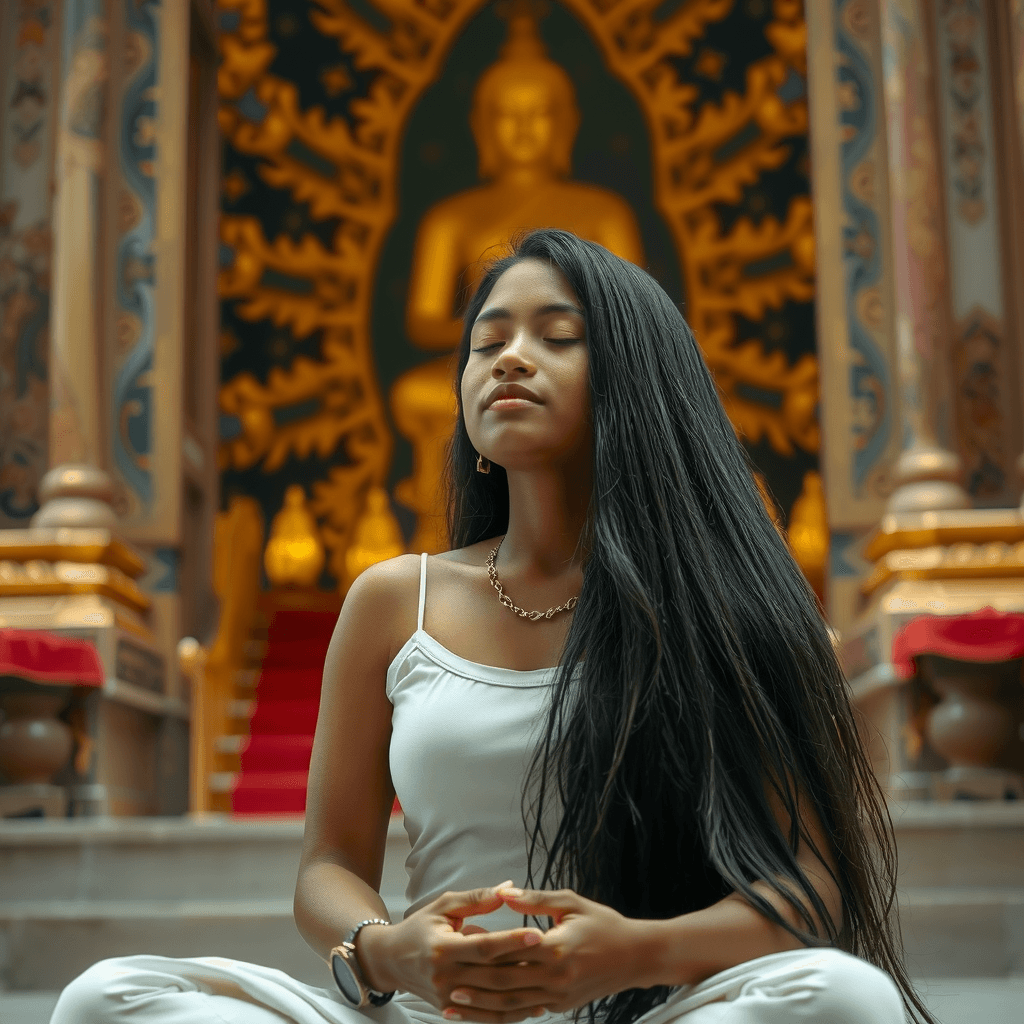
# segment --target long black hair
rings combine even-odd
[[[739,443],[687,322],[653,277],[601,247],[561,231],[540,229],[516,241],[509,256],[491,264],[466,309],[456,380],[468,363],[470,330],[499,275],[519,260],[540,259],[560,269],[585,310],[593,433],[593,487],[583,539],[583,585],[562,654],[547,721],[523,798],[530,837],[530,886],[567,887],[634,918],[665,918],[702,909],[733,892],[808,945],[832,945],[859,955],[890,972],[915,1017],[932,1020],[906,976],[895,912],[895,855],[885,802],[860,744],[845,681],[817,601],[763,504],[746,453]],[[500,465],[478,474],[459,396],[459,418],[448,450],[449,530],[453,549],[506,532],[509,512],[507,477]],[[804,808],[813,807],[832,845],[843,919],[834,922],[794,856],[798,842],[815,846],[798,812],[798,791]],[[589,1006],[590,1019],[626,1024],[665,1000],[668,988],[626,990]],[[803,927],[794,927],[752,886],[759,879],[795,909]],[[784,806],[793,827],[785,835],[772,808]],[[582,683],[572,679],[582,661]]]

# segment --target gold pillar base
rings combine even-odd
[[[98,651],[106,679],[102,687],[75,687],[69,718],[76,743],[73,763],[54,780],[67,790],[74,814],[151,814],[183,809],[187,757],[181,737],[189,717],[188,705],[168,692],[168,667],[149,622],[150,598],[135,582],[147,568],[142,558],[107,527],[82,528],[61,526],[0,531],[0,627],[47,631],[90,641]],[[177,783],[163,779],[166,772],[180,777],[181,799],[170,794]]]
[[[39,497],[42,507],[32,518],[32,526],[43,528],[69,527],[76,528],[103,528],[113,530],[117,527],[118,519],[112,507],[114,495],[112,481],[104,471],[85,464],[69,464],[55,467],[46,473],[40,482]]]
[[[893,475],[897,485],[887,504],[887,514],[920,513],[938,510],[962,510],[971,508],[971,499],[959,482],[961,467],[959,457],[935,444],[919,442],[900,454],[895,464]]]
[[[895,635],[908,621],[921,615],[953,616],[969,614],[990,606],[999,612],[1024,612],[1024,517],[1018,509],[954,510],[888,514],[866,543],[864,554],[875,565],[860,587],[867,605],[841,641],[840,656],[864,730],[865,740],[877,774],[891,799],[946,799],[950,791],[942,782],[949,765],[926,744],[927,715],[932,704],[918,679],[898,679],[890,658]]]

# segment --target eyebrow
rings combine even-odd
[[[540,307],[534,312],[533,316],[541,316],[559,313],[569,313],[585,319],[584,311],[571,303],[555,302]],[[478,315],[473,324],[512,318],[512,312],[502,307],[496,307],[485,311]]]

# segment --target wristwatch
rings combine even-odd
[[[368,919],[357,924],[342,943],[331,950],[330,957],[330,965],[334,979],[342,995],[354,1008],[362,1008],[368,1005],[375,1006],[383,1006],[391,1000],[395,992],[382,993],[371,989],[364,980],[356,954],[355,940],[360,930],[369,924],[390,925],[389,921],[382,919]]]

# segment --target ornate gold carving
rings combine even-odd
[[[216,739],[231,732],[231,703],[235,696],[236,679],[247,664],[246,649],[251,639],[256,617],[260,569],[260,554],[263,547],[263,520],[258,504],[252,498],[234,497],[227,511],[219,514],[215,522],[213,585],[221,606],[217,635],[208,651],[192,638],[186,638],[178,644],[179,665],[191,683],[192,725],[190,739],[190,812],[202,813],[218,809],[210,787],[210,775],[215,766]]]
[[[548,58],[537,32],[536,12],[529,0],[519,0],[508,7],[509,33],[498,60],[484,71],[475,88],[471,121],[478,152],[481,185],[445,198],[428,211],[421,222],[415,244],[406,315],[408,335],[415,344],[426,349],[454,349],[463,329],[454,312],[458,290],[475,286],[485,265],[481,259],[496,256],[517,232],[539,226],[564,228],[602,244],[623,258],[642,263],[642,246],[633,211],[619,195],[569,179],[570,160],[579,120],[574,87],[564,68]],[[452,361],[443,358],[418,366],[403,375],[392,387],[391,408],[398,429],[413,445],[413,476],[400,482],[394,496],[419,517],[409,550],[437,552],[448,547],[441,490],[444,443],[453,430],[456,413]]]
[[[275,586],[313,586],[317,581],[323,568],[325,557],[324,546],[318,535],[316,524],[306,505],[305,494],[301,486],[292,484],[286,491],[283,507],[274,518],[271,525],[271,533],[264,555],[264,563],[268,577]]]
[[[790,513],[787,533],[790,546],[796,561],[819,597],[824,600],[825,577],[829,551],[829,529],[824,487],[821,475],[813,470],[805,474],[801,493],[794,503]]]
[[[241,434],[224,446],[224,464],[275,471],[291,453],[341,451],[345,462],[312,486],[311,509],[320,519],[332,573],[344,580],[346,549],[370,488],[383,482],[390,454],[390,440],[375,377],[368,329],[370,292],[381,244],[394,215],[399,143],[408,111],[437,73],[455,35],[481,5],[480,0],[388,0],[377,4],[391,23],[386,33],[373,28],[342,0],[318,0],[311,18],[319,31],[336,39],[361,71],[379,71],[366,98],[351,102],[352,125],[317,108],[301,111],[296,87],[268,72],[276,48],[268,41],[265,0],[220,0],[221,9],[239,12],[238,26],[220,35],[220,123],[226,139],[240,152],[258,157],[263,180],[308,204],[312,217],[341,219],[331,249],[312,238],[267,240],[255,219],[224,214],[221,237],[235,257],[221,277],[221,295],[235,299],[237,315],[253,320],[266,317],[298,336],[322,330],[322,358],[270,375],[265,386],[247,376],[227,382],[221,392],[224,411],[237,415]],[[652,138],[657,202],[675,237],[686,282],[688,316],[716,376],[733,423],[753,444],[765,436],[780,453],[817,449],[817,361],[810,355],[793,364],[756,341],[736,346],[736,316],[758,319],[787,300],[806,301],[813,295],[814,252],[809,199],[795,198],[784,221],[742,218],[726,233],[712,204],[735,203],[762,172],[781,166],[790,152],[785,138],[807,131],[806,100],[780,98],[780,89],[793,72],[804,73],[805,44],[801,5],[797,0],[775,0],[768,35],[776,52],[750,66],[743,95],[728,94],[719,105],[696,106],[697,89],[680,79],[672,58],[689,55],[709,23],[727,16],[734,0],[690,0],[659,21],[656,0],[566,0],[599,44],[612,71],[628,84],[642,106]],[[316,410],[281,427],[274,410],[315,399]],[[777,392],[776,407],[761,405],[743,386]]]
[[[387,492],[381,487],[373,487],[368,494],[364,511],[357,523],[351,543],[345,555],[345,573],[341,586],[346,590],[362,571],[377,562],[400,555],[405,551],[405,543],[397,520],[392,512]]]
[[[689,55],[709,23],[724,18],[733,7],[732,0],[691,0],[662,22],[653,20],[658,4],[647,0],[625,0],[612,4],[599,0],[565,0],[597,39],[610,68],[630,85],[644,110],[651,136],[656,172],[656,199],[673,232],[686,285],[688,319],[723,392],[723,401],[735,428],[753,444],[766,436],[774,449],[789,456],[796,446],[814,452],[821,444],[817,422],[818,364],[809,354],[790,366],[782,352],[768,353],[759,341],[736,346],[735,315],[757,320],[787,300],[808,301],[814,294],[814,243],[810,198],[795,197],[783,223],[767,216],[757,224],[743,216],[728,233],[722,230],[713,203],[738,203],[744,187],[756,182],[762,172],[781,166],[790,152],[785,138],[807,131],[807,104],[803,97],[784,102],[778,92],[792,72],[806,72],[806,32],[800,0],[776,0],[766,33],[776,52],[748,66],[745,94],[727,94],[720,105],[695,106],[697,89],[681,80],[671,58]],[[778,393],[782,399],[776,409],[745,397],[743,384]]]

